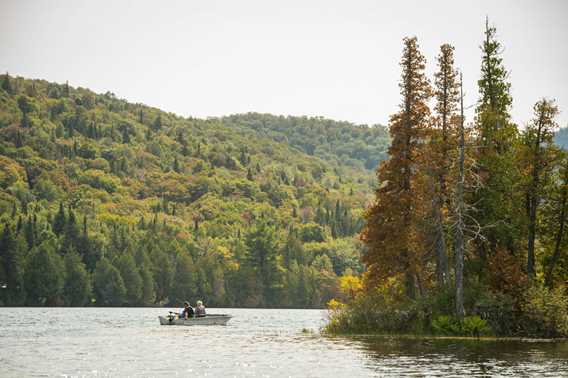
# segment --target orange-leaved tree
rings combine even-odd
[[[429,136],[430,122],[430,110],[427,103],[432,94],[431,86],[424,73],[425,65],[425,58],[420,52],[416,37],[404,38],[404,46],[401,63],[402,75],[399,86],[402,99],[399,111],[390,117],[390,131],[392,143],[389,149],[390,158],[381,164],[377,173],[380,184],[376,192],[375,202],[366,213],[367,224],[362,233],[362,239],[368,247],[363,259],[368,268],[366,283],[367,287],[373,287],[388,278],[400,275],[404,277],[407,297],[414,298],[424,291],[424,264],[426,252],[422,227],[425,213],[424,205],[425,201],[422,174],[423,151]]]

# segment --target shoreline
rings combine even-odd
[[[369,339],[373,338],[382,339],[395,339],[418,340],[454,340],[469,341],[492,342],[498,341],[499,342],[509,342],[513,341],[517,342],[536,343],[551,343],[568,342],[568,338],[542,338],[520,337],[511,337],[483,336],[478,337],[468,336],[451,336],[429,335],[396,334],[354,334],[350,333],[342,334],[332,334],[324,332],[321,332],[322,336],[333,338],[340,338],[344,337],[351,338],[364,338]]]

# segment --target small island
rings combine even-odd
[[[388,151],[389,157],[377,170],[378,186],[373,204],[365,211],[366,224],[360,236],[366,247],[363,257],[366,267],[362,279],[345,282],[350,301],[330,301],[331,319],[325,330],[332,334],[380,334],[560,338],[568,336],[568,297],[566,293],[567,243],[565,232],[568,207],[568,154],[553,141],[558,128],[555,118],[560,112],[554,100],[544,97],[534,104],[534,117],[523,126],[512,123],[510,113],[512,103],[509,76],[501,55],[503,48],[497,38],[496,28],[487,21],[481,46],[481,72],[474,119],[468,123],[464,116],[463,76],[454,65],[454,46],[443,44],[436,59],[436,71],[431,82],[425,73],[427,63],[415,37],[405,38],[401,62],[402,75],[399,83],[402,100],[398,112],[391,116],[389,127],[392,143]]]

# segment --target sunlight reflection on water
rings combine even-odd
[[[0,376],[186,376],[190,374],[198,376],[294,376],[325,377],[345,374],[349,376],[394,376],[407,375],[430,376],[464,375],[473,376],[501,375],[568,376],[568,343],[538,343],[438,340],[402,340],[383,338],[330,338],[320,336],[317,331],[325,324],[325,312],[318,310],[281,310],[225,309],[209,312],[227,312],[234,316],[227,326],[168,327],[159,325],[157,316],[166,313],[167,309],[154,308],[0,308]],[[301,333],[304,328],[315,333]]]

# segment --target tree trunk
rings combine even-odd
[[[441,205],[441,198],[438,198],[434,206],[435,234],[435,245],[434,245],[436,257],[436,275],[438,286],[445,286],[447,282],[448,272],[448,261],[446,249],[445,238]]]
[[[564,180],[563,185],[561,200],[561,209],[559,223],[559,227],[555,242],[555,247],[551,262],[546,273],[545,280],[545,285],[551,289],[553,285],[552,275],[556,264],[560,256],[562,242],[565,226],[566,214],[568,202],[568,191],[567,187],[568,183],[568,168],[566,171],[566,176]]]
[[[534,149],[534,157],[531,184],[529,190],[529,202],[528,207],[529,213],[528,236],[527,263],[527,272],[530,279],[534,279],[535,275],[535,248],[536,228],[537,210],[539,202],[538,192],[539,182],[541,171],[540,162],[541,158],[540,153],[541,138],[543,123],[544,110],[542,110],[539,119]]]
[[[463,99],[462,76],[460,72],[460,107],[459,146],[459,176],[457,181],[455,211],[456,218],[456,226],[454,238],[455,248],[455,269],[456,291],[456,315],[461,320],[465,315],[463,285],[464,255],[465,250],[464,235],[465,226],[464,221],[464,213],[465,209],[464,202],[464,186],[465,174],[464,170],[465,158],[464,116],[463,113]]]

